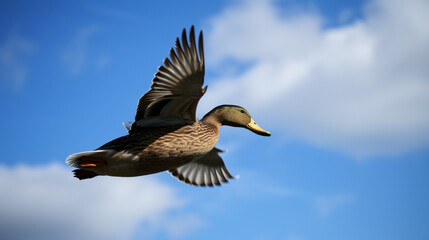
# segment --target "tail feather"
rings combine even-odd
[[[95,173],[95,172],[83,169],[75,169],[74,171],[73,169],[74,176],[80,180],[92,178],[99,175],[100,174]]]
[[[74,154],[73,154],[68,157],[67,156],[66,163],[69,165],[78,169],[73,170],[74,176],[75,177],[81,180],[91,178],[101,174],[96,173],[96,172],[84,169],[80,169],[82,166],[83,168],[82,163],[86,159],[90,159],[102,161],[110,158],[115,152],[114,150],[96,150],[92,151],[82,152]],[[95,161],[94,165],[97,166],[97,161]],[[88,163],[87,164],[89,167]]]
[[[93,151],[82,152],[74,154],[73,154],[68,157],[67,156],[66,163],[69,165],[73,167],[80,168],[81,166],[81,159],[85,157],[88,158],[92,158],[105,160],[107,159],[117,151],[111,150],[95,150]]]

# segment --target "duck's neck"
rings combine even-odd
[[[218,128],[223,125],[222,124],[223,119],[222,116],[219,111],[216,110],[219,110],[215,108],[206,114],[201,120],[203,122],[207,124],[209,124],[214,126],[217,128]]]

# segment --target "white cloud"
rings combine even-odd
[[[5,42],[0,44],[0,75],[3,81],[14,88],[19,88],[23,86],[27,77],[28,73],[28,67],[25,61],[34,53],[36,48],[35,44],[28,40],[16,35],[12,35],[7,38]]]
[[[91,25],[83,28],[78,31],[69,44],[62,53],[61,57],[63,62],[65,65],[73,75],[77,75],[81,73],[89,68],[102,69],[108,66],[112,61],[111,57],[106,53],[98,53],[91,49],[92,41],[99,32],[101,31],[99,26],[95,25]]]
[[[189,214],[185,214],[175,219],[167,219],[162,223],[166,226],[165,227],[171,236],[175,238],[182,238],[188,234],[188,233],[194,229],[201,228],[204,224],[203,220],[198,217],[199,216]]]
[[[424,23],[429,22],[429,2],[416,0],[408,2],[377,0],[366,4],[364,17],[339,26],[327,28],[323,27],[323,18],[312,11],[282,14],[276,9],[274,1],[253,1],[237,2],[211,20],[211,28],[205,35],[207,39],[207,65],[221,72],[226,69],[226,73],[213,82],[202,103],[203,110],[222,103],[233,103],[245,106],[265,128],[269,122],[272,128],[316,144],[352,154],[359,157],[398,154],[429,145],[429,71],[427,64],[429,57],[429,30]]]
[[[152,236],[160,231],[164,231],[173,238],[182,236],[199,227],[199,218],[189,213],[178,214],[171,216],[168,212],[182,208],[187,204],[174,190],[150,176],[137,178],[123,178],[99,177],[85,181],[80,181],[72,177],[71,170],[56,164],[34,167],[26,166],[8,167],[0,165],[0,191],[3,195],[0,199],[0,239],[129,239],[138,232],[144,236]],[[181,225],[174,225],[174,221],[180,221]]]

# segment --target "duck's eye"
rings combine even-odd
[[[245,111],[243,110],[239,111],[242,113],[245,113]]]

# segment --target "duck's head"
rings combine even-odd
[[[271,133],[265,130],[258,126],[252,118],[247,110],[242,107],[234,105],[222,105],[215,108],[205,115],[202,120],[205,121],[211,122],[216,125],[227,125],[237,127],[241,127],[246,128],[259,135],[266,136],[271,136]]]

